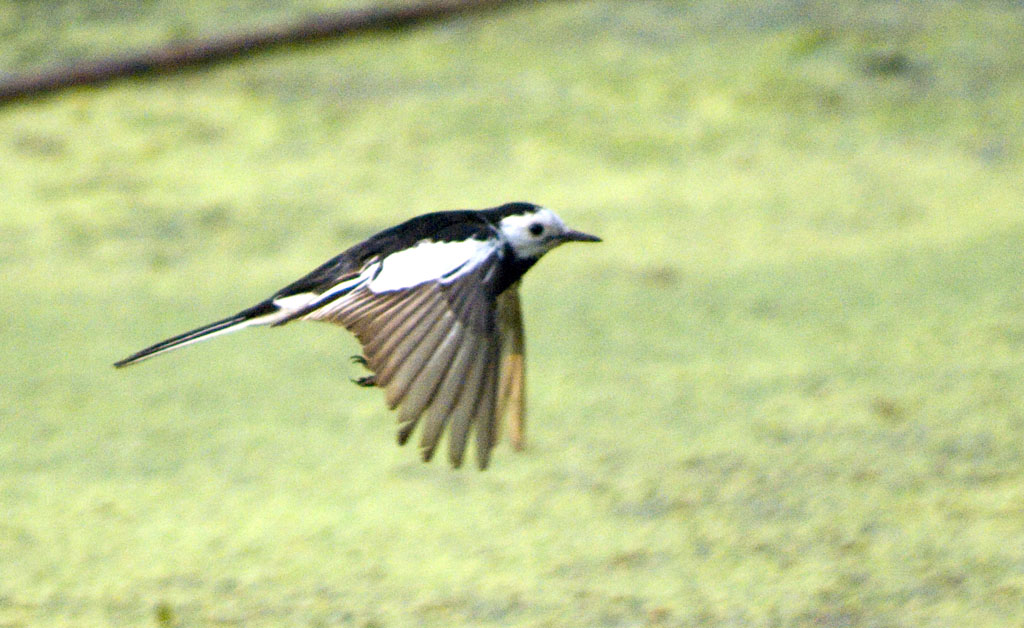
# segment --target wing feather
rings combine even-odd
[[[425,460],[431,460],[444,427],[451,419],[459,400],[473,384],[469,378],[469,374],[478,357],[478,349],[474,338],[461,329],[458,350],[445,379],[439,388],[438,395],[427,410],[421,434],[421,452]]]
[[[390,319],[377,336],[369,340],[364,347],[366,353],[383,356],[390,354],[403,339],[413,334],[415,329],[424,323],[432,315],[437,313],[430,307],[436,300],[436,295],[433,291],[421,290],[409,296],[394,313],[389,314]]]
[[[394,378],[397,372],[421,344],[426,336],[438,330],[444,330],[448,325],[450,318],[440,299],[435,296],[421,306],[427,313],[419,322],[417,326],[404,335],[393,337],[384,341],[390,341],[390,347],[387,352],[375,351],[374,360],[370,365],[377,373],[382,386],[387,386]],[[375,338],[367,341],[374,342]]]
[[[477,464],[484,469],[497,436],[498,416],[510,410],[514,418],[521,414],[522,366],[509,368],[510,356],[522,356],[521,321],[515,286],[497,298],[492,291],[503,251],[497,246],[489,255],[481,255],[478,249],[453,275],[407,287],[375,291],[372,279],[303,314],[303,318],[340,324],[352,331],[362,345],[368,368],[376,374],[376,384],[384,389],[388,406],[398,410],[398,442],[405,443],[418,423],[422,423],[420,443],[423,459],[430,460],[446,428],[448,432],[450,462],[457,467],[462,463],[470,433],[476,429]],[[511,314],[494,311],[511,308]]]
[[[437,397],[444,394],[448,385],[446,379],[456,369],[455,360],[461,345],[461,338],[457,330],[452,327],[424,370],[410,384],[405,391],[398,391],[400,385],[396,382],[386,389],[386,395],[392,397],[392,389],[396,389],[396,397],[401,404],[398,420],[399,424],[398,442],[403,445],[407,440],[425,412],[437,402]]]
[[[488,345],[489,354],[485,361],[485,375],[480,387],[480,394],[475,412],[476,448],[477,465],[481,470],[486,468],[488,464],[491,450],[496,443],[496,436],[500,415],[496,413],[497,393],[497,388],[500,366],[498,359],[501,348],[495,343]]]
[[[498,421],[507,420],[510,441],[514,449],[521,450],[525,445],[525,341],[517,283],[499,297],[497,306],[499,331],[501,339],[500,378],[496,415]],[[496,428],[492,436],[495,441],[500,437],[500,431]]]
[[[443,393],[446,382],[446,376],[457,367],[457,363],[452,360],[460,346],[459,334],[453,329],[447,329],[441,342],[434,350],[429,360],[406,384],[397,380],[386,390],[386,394],[391,395],[391,388],[406,387],[401,397],[397,397],[399,408],[399,421],[400,429],[405,435],[402,440],[406,439],[427,408],[432,404],[436,396]],[[399,372],[403,376],[405,370],[404,366]]]
[[[368,290],[363,289],[354,291],[342,298],[324,303],[320,308],[311,311],[303,316],[308,320],[316,320],[344,325],[348,328],[350,324],[365,319],[372,319],[373,311],[379,311],[387,306],[387,302],[377,301],[371,298]]]
[[[449,460],[454,467],[460,467],[477,403],[481,393],[481,381],[485,372],[486,353],[478,347],[473,347],[471,364],[467,369],[458,399],[455,405],[452,409],[448,420],[450,424],[448,439],[449,449]]]
[[[378,372],[378,383],[386,390],[389,406],[393,408],[402,403],[411,386],[423,371],[450,332],[447,317],[442,315],[431,321],[428,329],[422,331],[407,341],[408,349],[403,345],[396,351],[396,355],[383,364]],[[409,401],[402,410],[402,416],[415,418],[429,402],[429,398],[421,398],[431,392],[420,389],[420,396]]]

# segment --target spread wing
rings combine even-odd
[[[376,384],[384,389],[388,406],[399,411],[399,442],[404,444],[420,423],[420,447],[425,460],[432,458],[443,432],[447,429],[450,462],[460,467],[471,431],[475,431],[477,463],[484,469],[497,438],[498,406],[522,414],[521,326],[514,287],[499,295],[494,293],[504,252],[500,246],[480,240],[471,243],[434,243],[418,253],[413,250],[370,263],[346,290],[336,291],[303,310],[302,318],[340,324],[354,333],[362,345],[367,367],[375,373]],[[519,347],[520,367],[504,369],[502,356],[514,354],[514,347]],[[510,304],[516,315],[500,314],[498,304]],[[518,328],[519,341],[505,330]]]

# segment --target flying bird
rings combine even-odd
[[[175,349],[251,326],[279,326],[298,319],[336,323],[355,333],[364,353],[353,358],[372,373],[355,381],[360,385],[382,387],[389,409],[398,409],[398,443],[405,444],[420,423],[420,447],[424,462],[432,459],[444,429],[448,430],[449,460],[454,467],[461,466],[471,430],[475,431],[477,465],[484,470],[498,437],[500,420],[507,415],[514,447],[521,447],[525,417],[525,384],[524,337],[518,289],[521,278],[545,253],[566,242],[600,242],[600,238],[570,229],[553,211],[535,204],[518,202],[483,210],[458,210],[424,214],[385,230],[353,246],[265,300],[234,315],[155,344],[115,363],[118,369]]]

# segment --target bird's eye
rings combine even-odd
[[[534,236],[539,236],[544,233],[544,228],[542,224],[538,223],[532,223],[528,229],[530,234]]]

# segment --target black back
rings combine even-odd
[[[348,275],[359,272],[367,260],[374,257],[385,257],[395,252],[409,248],[422,241],[449,242],[472,239],[485,240],[494,236],[497,224],[505,217],[534,211],[539,208],[532,203],[515,202],[484,210],[458,210],[429,213],[415,217],[378,233],[337,255],[295,282],[278,291],[273,298],[308,292],[323,292]],[[501,292],[517,280],[535,262],[523,260],[506,272],[502,272],[497,292]],[[515,257],[510,250],[506,250],[506,258],[511,260]]]

